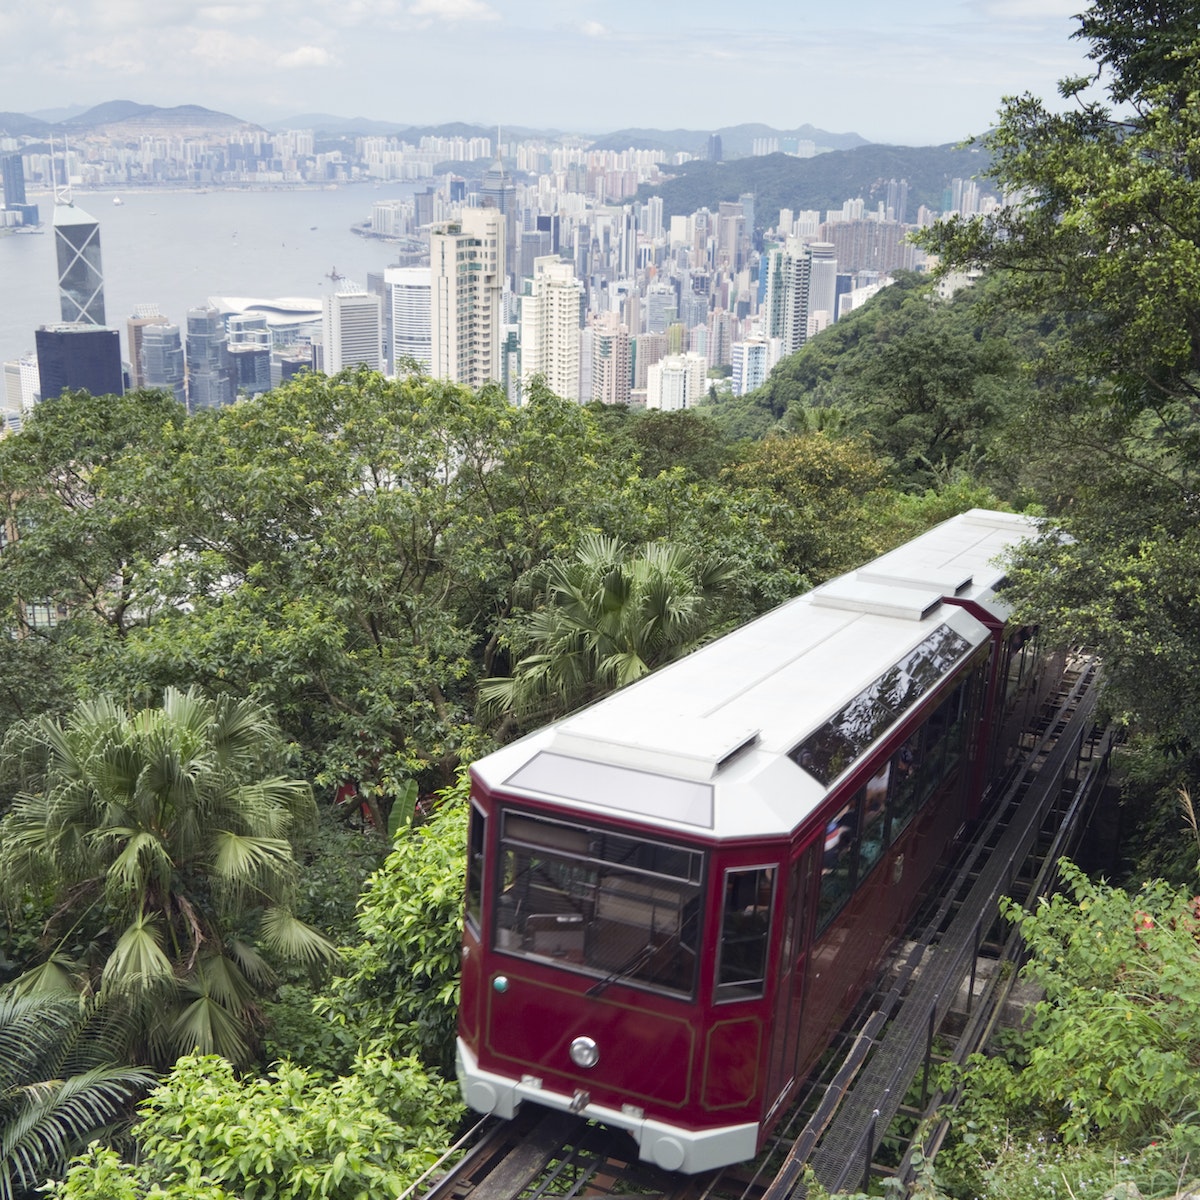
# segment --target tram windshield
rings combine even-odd
[[[503,816],[494,926],[495,949],[598,976],[597,991],[618,980],[687,996],[694,994],[699,943],[703,854],[684,847],[508,811]]]

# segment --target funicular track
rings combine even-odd
[[[659,1195],[666,1200],[802,1200],[806,1165],[829,1191],[868,1188],[872,1174],[910,1175],[911,1143],[887,1166],[875,1161],[881,1144],[900,1116],[919,1132],[925,1152],[936,1150],[947,1130],[944,1114],[957,1099],[932,1090],[934,1061],[961,1062],[988,1042],[1009,999],[1022,949],[1018,934],[998,930],[998,899],[1009,895],[1028,907],[1055,888],[1058,858],[1073,852],[1106,779],[1113,735],[1094,726],[1096,664],[1079,659],[1027,738],[1027,752],[983,825],[917,917],[874,991],[864,998],[809,1081],[768,1149],[754,1162],[699,1176],[674,1175],[638,1161],[632,1138],[574,1116],[529,1107],[515,1121],[481,1120],[445,1157],[463,1156],[434,1182],[420,1181],[399,1200],[532,1200],[600,1196],[616,1200]]]

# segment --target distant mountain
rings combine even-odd
[[[90,108],[60,123],[69,128],[89,129],[99,126],[122,122],[131,118],[143,116],[158,111],[155,106],[142,104],[126,100],[113,100]]]
[[[237,117],[195,105],[187,105],[165,108],[123,100],[115,100],[98,105],[58,122],[49,122],[26,114],[0,113],[0,132],[10,136],[32,136],[42,138],[101,130],[132,133],[159,130],[177,132],[220,132],[235,128],[244,128],[250,124]]]
[[[36,110],[28,114],[28,115],[50,123],[56,123],[64,121],[86,111],[88,106],[84,105],[71,105],[52,108]]]
[[[723,159],[751,156],[755,139],[772,138],[811,141],[820,149],[848,149],[870,143],[856,133],[831,133],[807,124],[791,130],[779,130],[764,124],[750,123],[702,131],[678,129],[668,131],[644,128],[631,128],[619,130],[601,137],[591,144],[593,149],[623,150],[629,148],[657,150],[670,153],[681,152],[702,156],[707,152],[709,136],[716,134],[721,137]]]
[[[781,154],[716,163],[691,161],[678,168],[676,177],[658,186],[643,185],[637,194],[640,200],[656,194],[664,200],[664,216],[687,214],[705,206],[715,212],[721,201],[735,201],[742,193],[755,193],[756,225],[764,229],[775,222],[780,208],[821,211],[840,206],[846,198],[862,197],[871,209],[885,196],[890,179],[906,179],[908,184],[908,221],[912,221],[919,205],[942,211],[944,192],[952,177],[970,178],[985,174],[991,161],[982,150],[951,145],[915,148],[867,144],[849,150],[833,151],[802,160]]]
[[[496,127],[462,122],[451,122],[434,125],[417,125],[383,121],[360,117],[348,118],[324,113],[311,113],[270,120],[267,125],[273,130],[294,129],[311,129],[319,137],[367,135],[374,136],[398,136],[414,142],[424,136],[441,137],[487,137],[495,140]],[[504,126],[501,134],[519,138],[554,137],[561,136],[561,131]]]
[[[0,133],[12,137],[25,136],[44,137],[55,130],[56,126],[44,120],[22,113],[0,112]]]

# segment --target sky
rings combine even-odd
[[[6,64],[0,75],[0,111],[30,112],[123,99],[164,106],[196,104],[268,125],[292,115],[317,112],[419,125],[457,121],[597,133],[628,127],[708,129],[754,121],[787,130],[807,123],[835,133],[854,132],[871,141],[908,145],[942,144],[981,133],[993,124],[1003,96],[1027,92],[1055,101],[1057,80],[1088,71],[1083,44],[1071,38],[1086,0],[869,0],[816,4],[809,0],[456,0],[216,0],[50,0],[0,5],[0,39]]]

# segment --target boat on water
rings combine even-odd
[[[125,203],[123,199],[119,196],[114,196],[112,202],[113,206],[121,206]]]

